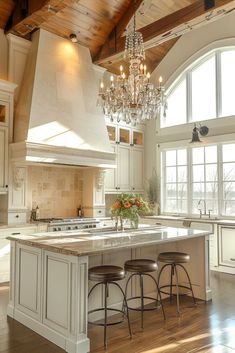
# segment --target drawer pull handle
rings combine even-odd
[[[235,258],[230,258],[231,261],[235,261]]]
[[[15,233],[11,233],[11,235],[20,235],[22,233],[18,232],[13,232]]]

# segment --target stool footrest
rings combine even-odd
[[[125,315],[127,314],[123,311],[119,309],[109,308],[107,308],[107,311],[111,311],[120,313],[124,316],[127,316]],[[107,325],[105,326],[109,326],[115,325],[125,322],[123,321],[125,320],[123,316],[123,319],[121,320],[105,324]],[[104,308],[96,308],[98,309],[94,309],[88,312],[88,315],[96,312],[103,311],[106,309]],[[102,322],[102,323],[88,321],[88,325],[89,324],[97,326],[104,326],[106,325]],[[97,321],[99,321],[98,319]]]
[[[143,299],[148,299],[153,301],[159,303],[159,305],[157,305],[151,308],[144,308],[143,311],[150,311],[160,309],[161,307],[160,301],[156,298],[151,297],[147,296],[144,296]],[[137,308],[130,307],[128,304],[128,308],[129,310],[138,311],[142,311],[142,309],[137,307]],[[137,296],[133,297],[129,298],[128,297],[127,302],[132,300],[139,299],[141,300],[141,296]]]
[[[169,290],[172,286],[172,288],[177,288],[177,285],[173,284],[172,285],[171,287],[170,283],[169,285],[164,285],[160,287],[159,286],[159,291],[164,294],[169,295],[173,294],[172,295],[176,296],[178,294],[173,292],[172,293],[169,291],[171,290],[167,291],[162,290],[162,288],[169,288]],[[180,296],[187,295],[190,293],[191,293],[191,288],[187,286],[182,285],[178,285],[179,290],[181,288],[188,290],[186,291],[188,292],[182,293],[178,293]]]

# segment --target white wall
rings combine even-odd
[[[151,80],[156,83],[160,75],[164,77],[165,85],[167,88],[181,72],[194,60],[213,48],[231,44],[235,45],[235,14],[231,13],[216,21],[208,24],[198,29],[193,30],[182,36],[168,53],[152,74]],[[155,124],[155,129],[152,122],[147,124],[146,133],[146,169],[147,179],[151,174],[153,168],[159,168],[159,157],[157,145],[166,142],[184,140],[190,140],[193,125],[189,124],[178,127],[168,128],[161,130],[159,128],[159,118]],[[231,118],[221,119],[223,120],[215,119],[204,122],[210,129],[209,136],[217,136],[223,134],[228,134],[235,133],[235,118]]]
[[[2,79],[7,80],[8,76],[8,43],[7,38],[4,33],[4,30],[0,29],[0,79]]]

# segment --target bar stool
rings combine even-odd
[[[170,301],[172,300],[172,296],[176,294],[177,302],[177,311],[180,315],[179,297],[187,293],[180,293],[179,290],[180,288],[187,289],[191,292],[194,305],[196,303],[191,282],[189,275],[186,269],[181,263],[188,263],[190,260],[190,255],[185,253],[177,252],[163,252],[158,255],[158,262],[166,263],[162,267],[159,273],[158,280],[159,292],[170,295]],[[164,285],[160,285],[161,276],[163,272],[169,266],[171,271],[170,274],[170,284]],[[185,273],[187,277],[188,281],[188,286],[182,285],[179,284],[178,273],[177,267],[180,267]],[[173,293],[173,288],[176,288],[176,293],[177,294]],[[173,278],[175,274],[175,284],[173,284]],[[169,288],[169,291],[166,289]]]
[[[165,314],[161,298],[161,294],[159,290],[157,281],[153,276],[148,273],[151,272],[155,272],[158,268],[157,264],[155,261],[147,259],[137,259],[133,260],[129,260],[125,262],[124,268],[126,272],[130,272],[131,274],[128,279],[126,285],[125,291],[126,301],[128,302],[136,299],[140,299],[141,303],[140,308],[135,308],[128,306],[127,308],[130,310],[141,311],[141,328],[143,328],[143,317],[144,311],[149,311],[159,309],[161,306],[163,316],[165,320]],[[154,298],[144,295],[144,281],[143,283],[144,276],[150,277],[154,282],[156,286],[157,294],[157,298]],[[138,276],[140,285],[140,295],[128,298],[127,297],[128,283],[129,285],[130,281],[134,276]],[[144,299],[148,299],[156,302],[156,306],[149,308],[144,307]],[[159,296],[159,301],[157,300]]]
[[[115,282],[125,278],[125,273],[122,267],[109,265],[104,265],[100,266],[97,266],[89,269],[88,276],[89,280],[97,282],[91,289],[89,292],[88,297],[89,298],[94,289],[100,285],[104,286],[104,307],[95,309],[88,311],[88,315],[95,312],[104,311],[104,321],[101,323],[92,322],[88,320],[88,323],[93,325],[102,326],[104,327],[104,345],[107,349],[107,327],[112,325],[116,325],[122,323],[126,315],[128,323],[129,334],[131,338],[132,336],[129,317],[129,313],[128,308],[126,311],[113,308],[109,308],[107,302],[109,295],[109,285],[113,285],[118,287],[123,296],[123,300],[127,307],[126,297],[120,285]],[[117,312],[122,313],[122,319],[118,321],[108,323],[108,311]]]

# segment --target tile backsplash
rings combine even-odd
[[[32,203],[32,207],[36,207],[38,205],[40,214],[40,218],[55,217],[73,217],[77,216],[77,208],[82,202],[83,178],[82,170],[77,168],[55,167],[30,166],[28,176],[29,193],[30,193],[29,197]]]

